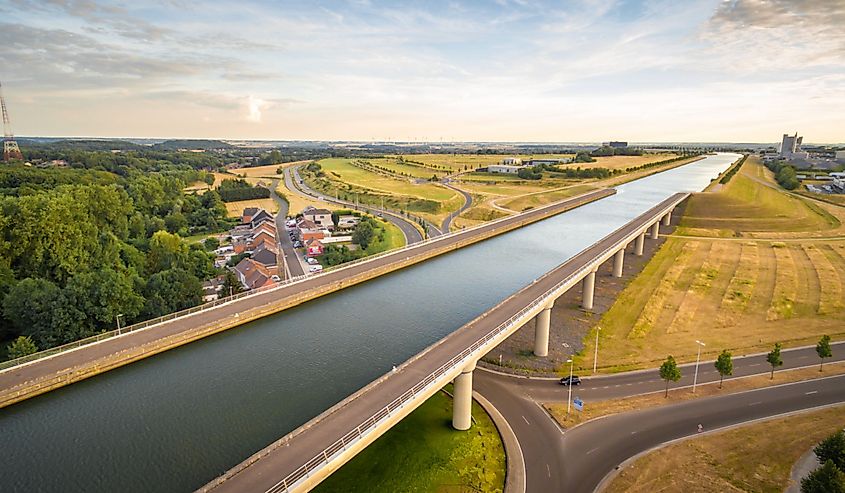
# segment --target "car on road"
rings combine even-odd
[[[322,265],[318,265],[312,265],[309,269],[310,272],[321,272],[323,269]]]
[[[560,379],[559,383],[566,386],[573,385],[577,386],[581,384],[581,380],[579,376],[575,375],[571,377],[569,376],[564,377]]]

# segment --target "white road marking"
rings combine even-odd
[[[522,418],[526,423],[526,424],[530,425],[529,421],[526,419],[524,415],[521,416]]]
[[[749,365],[749,367],[754,367],[762,365],[760,364],[762,363],[759,363],[755,364]]]
[[[637,433],[637,431],[632,431],[630,434],[632,435]]]
[[[547,473],[549,478],[551,477],[550,468],[549,464],[546,464],[547,468]]]
[[[586,452],[586,455],[588,455],[597,450],[599,448],[597,447],[595,448],[594,448]]]
[[[818,391],[816,390],[812,391],[810,391],[805,393],[805,395],[809,395],[818,393]]]
[[[755,402],[748,405],[751,406],[762,404],[762,401],[757,401],[759,402]]]

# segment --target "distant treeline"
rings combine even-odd
[[[727,184],[731,179],[740,169],[746,160],[748,156],[744,155],[720,180],[720,184]]]

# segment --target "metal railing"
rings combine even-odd
[[[186,309],[109,331],[14,359],[0,362],[0,372],[39,360],[128,333],[212,309],[237,300],[260,295],[284,288],[307,279],[327,275],[394,255],[397,255],[438,242],[444,242],[461,235],[472,236],[477,230],[487,228],[494,232],[499,222],[514,222],[518,225],[524,217],[531,215],[540,215],[548,209],[559,207],[563,201],[545,206],[522,213],[498,219],[469,228],[426,239],[422,241],[348,262],[334,269],[329,269],[319,274],[306,274],[281,281],[275,285],[258,288],[222,298]],[[602,192],[598,190],[567,199],[567,201]]]
[[[477,340],[471,345],[442,365],[364,421],[268,489],[265,493],[276,493],[285,492],[316,470],[331,462],[334,457],[362,438],[380,423],[432,385],[442,386],[438,379],[448,372],[460,367],[477,352],[486,351],[487,344],[502,333],[524,325],[526,316],[530,314],[539,306],[545,306],[551,298],[560,296],[559,291],[574,281],[582,279],[586,270],[590,270],[598,259],[619,248],[619,243],[626,243],[639,233],[640,228],[657,218],[657,221],[671,209],[687,198],[689,194],[676,194],[598,241],[597,243],[604,242],[628,227],[633,222],[643,222],[642,226],[616,240],[580,268],[557,283],[521,310]],[[540,278],[553,274],[560,266]],[[571,262],[577,258],[580,254],[567,261]]]

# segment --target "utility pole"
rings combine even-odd
[[[118,335],[122,334],[121,333],[120,317],[124,316],[122,315],[124,314],[119,314],[116,316],[117,330]]]
[[[597,370],[597,357],[598,351],[599,337],[599,333],[601,329],[600,327],[597,327],[596,334],[595,350],[594,355],[594,363],[593,374],[595,374]]]
[[[570,372],[568,388],[567,416],[569,415],[571,406],[572,398],[572,388],[573,384],[572,382],[573,372],[574,360],[571,358],[566,361],[570,363]]]
[[[698,353],[697,357],[695,370],[694,375],[694,381],[693,385],[692,392],[695,393],[697,383],[697,379],[699,364],[700,359],[701,349],[705,344],[697,340],[695,342],[699,345],[698,349]]]

